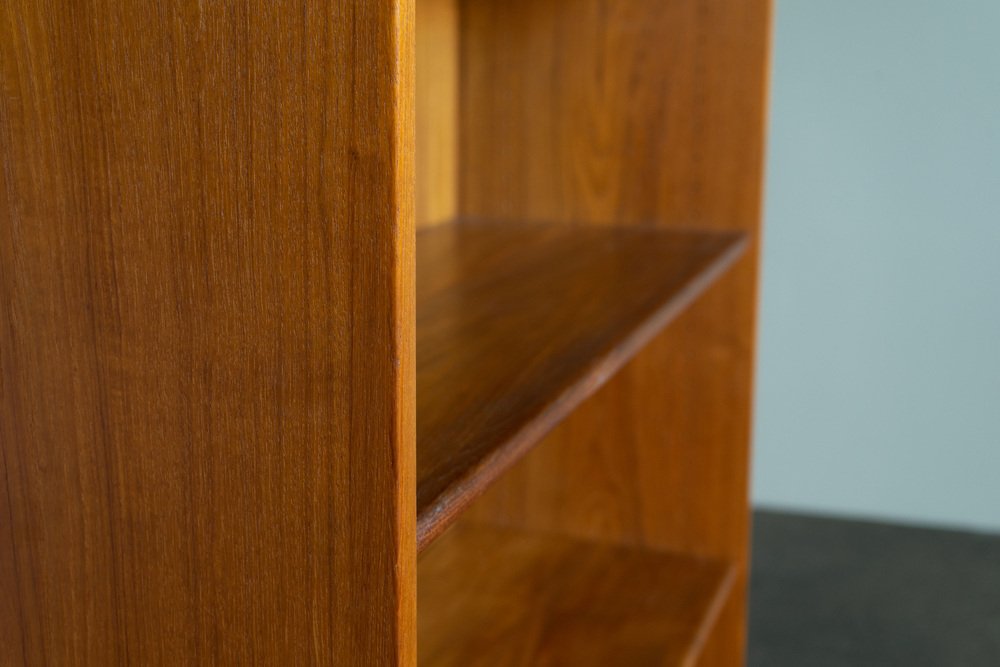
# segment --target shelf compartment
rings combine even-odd
[[[484,489],[615,372],[733,262],[746,247],[745,235],[731,232],[678,231],[651,227],[596,227],[470,222],[421,229],[417,236],[417,547],[422,550]]]
[[[596,666],[637,667],[693,664],[735,582],[735,569],[723,562],[637,548],[606,545],[557,536],[532,534],[508,529],[462,524],[453,527],[420,557],[418,569],[418,663],[423,667],[491,667],[545,664],[551,667],[581,667]]]

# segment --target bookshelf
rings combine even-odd
[[[758,246],[770,5],[763,0],[443,0],[163,2],[155,10],[102,0],[58,4],[15,0],[0,10],[4,195],[0,203],[0,664],[131,664],[528,665],[739,665],[744,657],[749,523],[747,494]]]
[[[417,3],[417,318],[418,534],[421,547],[418,570],[418,642],[421,664],[598,665],[735,665],[743,662],[749,513],[747,491],[754,321],[769,10],[768,2],[524,2],[425,0]],[[654,574],[625,565],[631,557],[661,559]],[[432,292],[447,303],[447,314],[433,304]]]

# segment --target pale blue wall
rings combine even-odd
[[[1000,0],[778,0],[772,87],[755,448],[754,496],[758,504],[935,524],[948,524],[1000,530]]]

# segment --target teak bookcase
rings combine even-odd
[[[0,665],[246,665],[553,666],[738,665],[743,661],[748,535],[747,481],[769,6],[765,0],[163,0],[9,0],[0,6],[0,313]]]

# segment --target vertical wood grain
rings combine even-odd
[[[0,645],[0,664],[415,664],[413,184],[413,0],[330,2],[266,0],[130,2],[9,0],[0,7],[0,315]]]
[[[416,61],[417,80],[416,97],[417,167],[416,216],[417,226],[428,226],[453,220],[457,213],[458,202],[459,70],[459,8],[457,0],[418,0],[416,11],[416,30],[417,38]]]
[[[769,8],[768,0],[578,0],[475,0],[462,5],[461,158],[460,209],[462,216],[612,224],[653,224],[744,229],[754,235],[759,227]],[[749,514],[747,488],[757,268],[757,251],[754,247],[728,275],[490,491],[472,511],[475,518],[600,539],[645,544],[727,559],[739,566],[743,577],[704,655],[704,664],[741,664],[745,630],[744,594]]]

